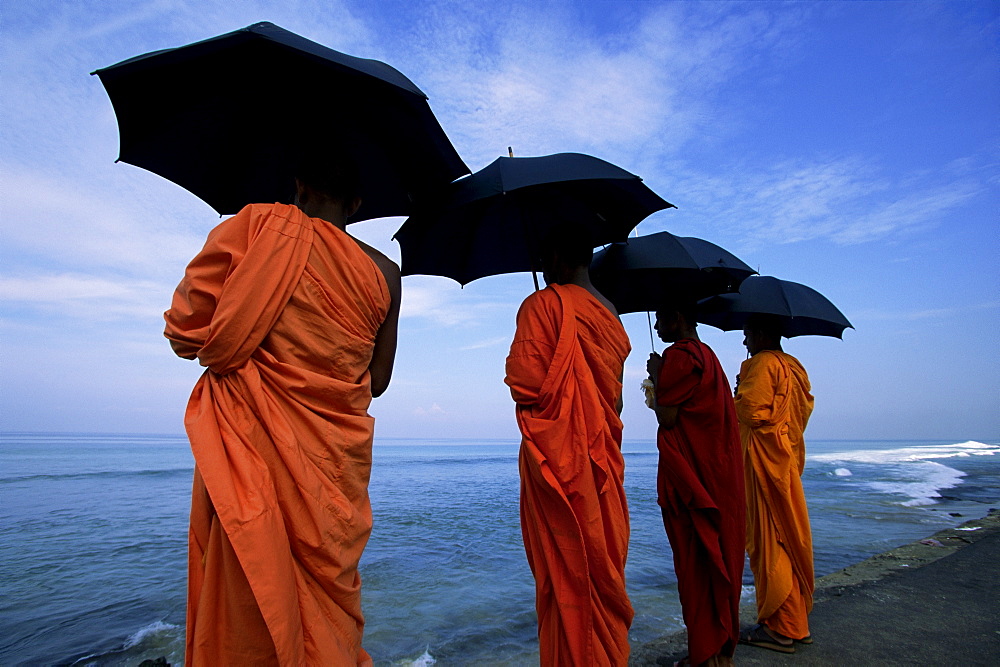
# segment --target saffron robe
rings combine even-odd
[[[744,467],[747,502],[747,549],[754,575],[759,622],[790,638],[801,639],[809,636],[808,615],[812,608],[814,577],[811,531],[801,478],[805,463],[805,446],[803,436],[814,402],[806,370],[794,357],[779,351],[761,351],[742,363],[735,401],[744,453]]]
[[[541,665],[626,665],[629,653],[628,630],[634,613],[626,593],[624,573],[629,537],[628,509],[623,487],[624,461],[621,451],[622,425],[616,406],[621,394],[621,373],[631,345],[619,319],[585,289],[575,285],[552,285],[527,297],[519,310],[515,335],[506,364],[506,380],[516,404],[517,421],[522,434],[519,462],[521,481],[521,527],[527,558],[535,579]]]
[[[717,655],[732,656],[739,638],[739,610],[746,534],[743,465],[738,423],[728,379],[712,348],[699,341],[684,338],[665,350],[655,395],[659,406],[678,407],[677,421],[672,428],[658,428],[658,498],[673,556],[684,620],[687,627],[690,664],[698,665]]]
[[[349,235],[329,223],[306,216],[296,206],[252,204],[211,231],[203,250],[191,261],[167,311],[165,333],[177,354],[207,366],[189,400],[184,420],[196,464],[190,524],[186,665],[327,664],[372,664],[361,644],[363,624],[357,564],[370,533],[372,520],[368,494],[373,428],[369,367],[377,333],[388,312],[391,298],[382,272]]]

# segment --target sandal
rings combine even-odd
[[[811,634],[799,639],[792,640],[794,641],[806,645],[814,643]]]
[[[739,643],[768,649],[787,654],[795,653],[794,645],[791,641],[788,645],[779,642],[768,634],[761,623],[752,626],[748,629],[740,633]]]

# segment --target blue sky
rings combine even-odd
[[[267,20],[345,53],[387,61],[420,85],[456,147],[474,171],[512,147],[521,156],[573,151],[593,154],[631,170],[678,209],[656,213],[638,226],[641,234],[664,230],[718,242],[764,273],[807,284],[827,295],[856,325],[843,339],[795,338],[784,346],[808,368],[818,402],[807,436],[818,438],[1000,439],[1000,217],[1000,4],[993,2],[501,2],[237,1],[5,2],[2,31],[0,149],[0,383],[0,430],[182,432],[182,409],[201,368],[173,356],[162,334],[162,315],[184,268],[218,218],[209,207],[172,183],[116,160],[118,140],[114,112],[98,79],[87,73],[140,53],[180,45]],[[373,403],[377,437],[516,437],[512,402],[501,379],[518,304],[532,289],[530,276],[524,274],[478,280],[463,289],[445,278],[405,277],[397,370],[388,393]],[[625,438],[653,439],[656,426],[638,391],[651,343],[644,314],[623,317],[633,343],[625,378]],[[732,377],[745,356],[741,335],[700,327]],[[351,232],[398,259],[392,235],[402,218],[352,224]]]

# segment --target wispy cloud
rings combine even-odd
[[[991,301],[971,305],[903,311],[869,310],[859,311],[852,314],[852,319],[859,321],[887,321],[891,322],[908,321],[917,321],[937,319],[948,319],[959,318],[970,313],[994,310],[1000,310],[1000,301]]]
[[[689,176],[684,185],[692,210],[685,211],[689,219],[712,221],[707,227],[722,227],[748,245],[784,244],[823,239],[842,245],[872,242],[933,227],[943,218],[982,193],[986,187],[985,176],[972,170],[931,174],[890,174],[862,156],[809,160],[783,161],[765,168],[731,167],[727,176]]]
[[[459,348],[460,351],[466,351],[482,349],[494,347],[501,345],[510,345],[510,336],[499,336],[476,342]]]
[[[423,276],[410,276],[404,279],[403,298],[401,305],[401,318],[424,318],[438,325],[448,327],[475,325],[498,313],[510,313],[516,310],[518,300],[505,301],[497,300],[495,293],[486,298],[476,287],[460,288],[455,282],[443,278]],[[519,298],[526,296],[528,292],[524,292]]]
[[[444,125],[473,169],[479,168],[513,146],[516,154],[535,155],[568,150],[592,152],[635,170],[649,169],[666,155],[679,154],[687,141],[705,132],[718,133],[710,104],[723,82],[748,64],[750,46],[757,52],[779,44],[795,23],[792,12],[782,18],[752,11],[699,18],[709,30],[688,30],[690,15],[682,5],[645,5],[628,31],[612,35],[588,32],[562,11],[532,12],[522,9],[500,15],[472,10],[456,11],[450,4],[436,6],[415,42],[412,66],[429,92]]]
[[[15,306],[93,321],[102,321],[131,318],[143,318],[158,317],[169,304],[164,302],[162,286],[148,281],[116,280],[89,275],[64,273],[49,275],[35,275],[28,277],[0,278],[0,299],[7,303],[8,307]]]
[[[3,198],[0,226],[5,242],[3,253],[8,257],[7,270],[26,256],[36,262],[47,260],[64,266],[82,268],[114,268],[146,276],[168,271],[176,273],[199,248],[207,232],[218,220],[207,207],[192,199],[187,199],[188,207],[178,206],[176,186],[146,174],[130,173],[110,175],[110,185],[84,176],[73,178],[60,174],[47,174],[25,169],[0,168]],[[136,189],[134,179],[140,175],[155,180],[144,189]],[[172,197],[173,205],[169,210],[163,202]],[[111,191],[117,184],[119,192]]]
[[[437,403],[433,403],[428,409],[421,406],[416,407],[412,412],[413,415],[419,417],[441,417],[448,413]]]

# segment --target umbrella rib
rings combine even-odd
[[[794,319],[794,314],[792,310],[791,305],[788,300],[787,292],[783,289],[781,291],[782,299],[784,303],[786,312],[787,312],[790,319]]]

